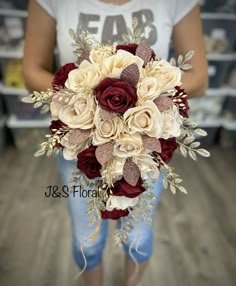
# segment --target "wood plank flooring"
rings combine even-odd
[[[231,286],[236,285],[236,163],[236,152],[231,150],[223,150],[215,147],[210,149],[212,155],[210,159],[199,158],[197,163],[183,158],[179,155],[175,157],[174,162],[177,171],[182,177],[190,194],[186,195],[179,193],[174,196],[167,190],[162,193],[157,215],[154,226],[155,232],[155,246],[154,253],[149,266],[143,278],[142,285],[175,286]],[[65,199],[46,198],[44,194],[48,185],[60,185],[60,180],[54,159],[43,157],[37,159],[33,158],[31,152],[20,152],[13,149],[8,149],[1,159],[0,168],[0,286],[67,286],[84,285],[83,279],[75,280],[74,276],[79,272],[71,256],[71,235],[70,222],[66,207]],[[104,255],[104,286],[123,285],[123,254],[121,249],[113,247],[110,234]],[[113,221],[110,225],[110,233],[115,228]]]

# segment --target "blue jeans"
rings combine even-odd
[[[78,266],[82,269],[85,263],[80,249],[81,244],[94,230],[96,223],[92,226],[89,226],[89,221],[90,215],[85,215],[88,205],[88,199],[81,196],[77,193],[73,196],[71,193],[67,199],[72,225],[73,249],[73,256]],[[147,260],[151,257],[153,249],[153,232],[152,227],[148,226],[146,222],[139,222],[137,227],[135,226],[130,233],[126,243],[123,243],[123,248],[126,254],[131,259],[135,259],[139,264]],[[102,220],[100,231],[95,242],[88,240],[84,243],[84,252],[87,262],[86,270],[89,271],[95,268],[101,261],[104,248],[105,247],[108,230],[108,220]],[[72,172],[79,171],[76,167],[76,161],[68,161],[63,158],[61,154],[58,154],[57,159],[59,170],[63,184],[69,186],[68,180],[71,176]],[[154,207],[156,210],[159,199],[159,196],[163,188],[162,185],[162,176],[161,175],[153,187],[149,192],[153,192],[156,196],[154,203]],[[138,247],[132,243],[137,236],[137,230],[140,234],[139,238]],[[124,217],[117,221],[117,227],[119,227],[121,219],[125,222],[129,217]],[[86,187],[82,188],[86,190]]]

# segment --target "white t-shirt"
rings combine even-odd
[[[36,0],[46,10],[49,15],[56,19],[57,27],[57,42],[60,61],[62,65],[75,60],[72,44],[73,41],[69,35],[68,30],[71,28],[79,33],[85,29],[100,42],[120,42],[122,34],[126,33],[126,28],[131,27],[132,17],[137,17],[140,27],[143,31],[146,38],[156,53],[158,57],[167,58],[173,26],[177,23],[197,4],[198,0],[132,0],[122,5],[117,5],[104,3],[97,0],[72,0],[68,1],[60,0]]]

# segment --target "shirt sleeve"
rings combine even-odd
[[[175,12],[173,19],[174,19],[173,24],[175,25],[186,15],[192,10],[194,6],[196,6],[199,2],[199,0],[176,0],[175,3],[175,8],[174,12]]]
[[[56,18],[56,5],[55,0],[36,0],[39,5],[48,13],[51,17]]]

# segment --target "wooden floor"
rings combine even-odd
[[[175,157],[176,171],[184,178],[184,184],[190,192],[187,196],[179,192],[175,197],[168,191],[163,191],[155,224],[155,250],[150,265],[143,278],[143,285],[174,286],[232,286],[236,284],[236,152],[211,148],[212,155],[210,159],[199,159],[197,164],[180,156]],[[71,234],[70,223],[64,199],[45,198],[44,193],[48,185],[59,185],[60,181],[55,162],[52,158],[42,157],[38,159],[33,158],[31,152],[19,152],[9,149],[1,159],[0,174],[0,286],[57,286],[84,285],[83,280],[74,281],[74,277],[78,272],[71,255]],[[122,285],[123,277],[123,254],[121,250],[113,247],[109,238],[104,257],[105,286]],[[110,231],[115,227],[113,222]]]

